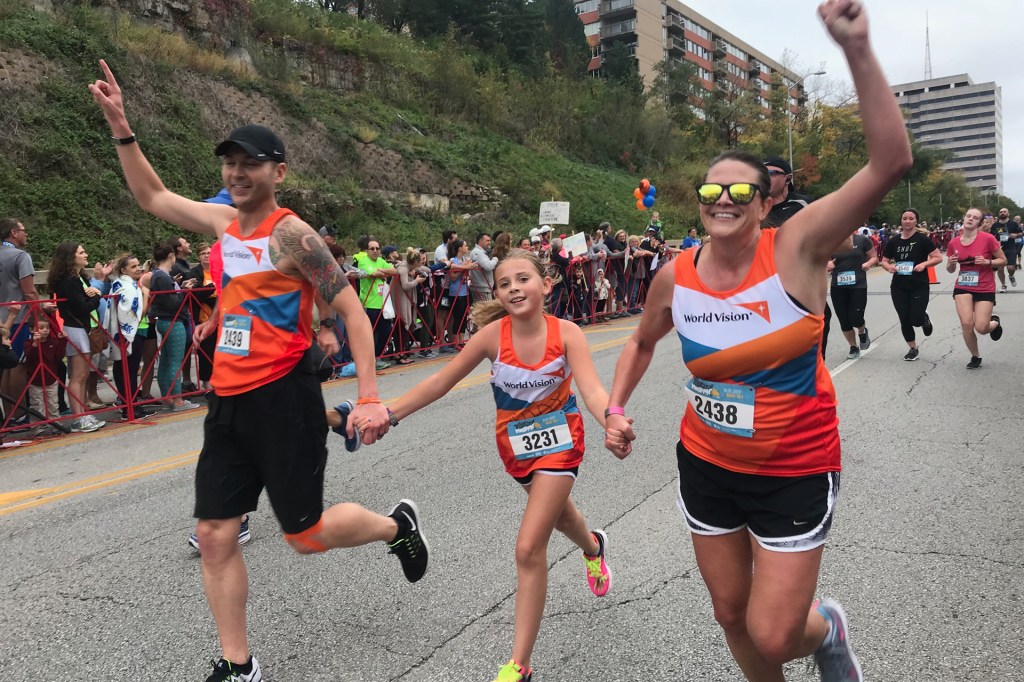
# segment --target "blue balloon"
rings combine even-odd
[[[647,193],[647,196],[654,197],[655,197],[657,192],[655,186],[651,185]]]
[[[650,208],[654,205],[655,201],[655,197],[649,194],[643,198],[643,205],[648,208]]]

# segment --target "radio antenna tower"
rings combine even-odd
[[[933,76],[932,73],[932,65],[930,49],[930,41],[928,17],[928,13],[926,9],[926,44],[925,67],[925,80],[931,80]]]

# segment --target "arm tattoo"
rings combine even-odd
[[[285,258],[293,260],[303,276],[311,282],[324,301],[330,304],[341,291],[349,286],[349,282],[321,238],[308,225],[293,220],[285,219],[274,228],[273,234],[281,251],[275,248],[272,241],[269,250],[271,261],[276,265]]]

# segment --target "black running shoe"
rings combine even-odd
[[[870,346],[871,342],[867,327],[864,327],[859,333],[859,350],[867,350]]]
[[[966,366],[967,369],[977,369],[981,368],[982,358],[973,356],[969,362]]]
[[[400,535],[388,545],[390,553],[397,555],[401,563],[404,574],[409,582],[414,583],[420,580],[426,572],[428,564],[429,547],[424,536],[415,503],[404,498],[387,514],[398,521],[399,529],[407,528],[403,535],[401,530]]]
[[[996,321],[997,325],[995,329],[990,332],[990,336],[993,341],[999,341],[1003,334],[1003,328],[1001,324],[1000,317],[994,314],[990,316],[992,320]]]
[[[933,326],[929,316],[925,313],[924,321],[922,325],[922,330],[925,336],[930,336],[933,331]]]
[[[222,658],[217,661],[212,661],[214,672],[207,678],[206,682],[262,682],[263,678],[261,672],[258,662],[254,657],[250,657],[251,663],[251,670],[247,673],[241,672],[237,666]]]
[[[904,361],[917,361],[919,354],[919,348],[910,348],[904,357]]]

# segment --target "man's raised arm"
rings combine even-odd
[[[142,208],[157,217],[190,231],[218,236],[236,216],[236,210],[229,206],[193,201],[172,192],[166,188],[141,151],[125,115],[121,89],[106,62],[100,59],[100,66],[104,75],[104,80],[98,80],[88,86],[90,92],[102,111],[110,128],[124,174],[130,190]]]

